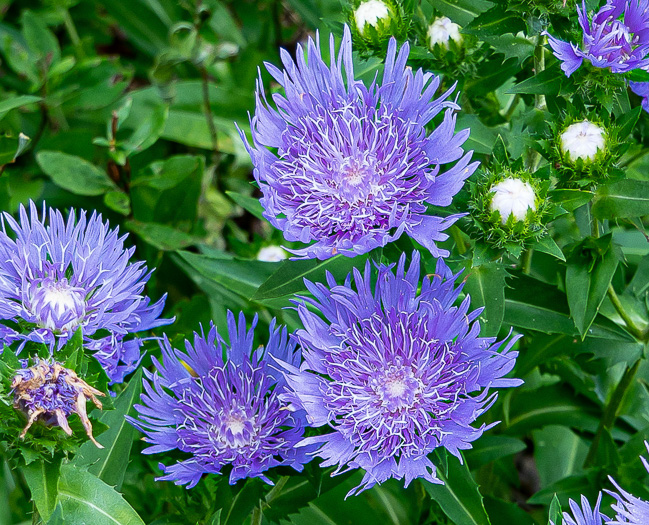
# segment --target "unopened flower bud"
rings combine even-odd
[[[429,45],[431,49],[436,45],[440,45],[448,49],[451,40],[461,45],[463,38],[461,34],[460,35],[461,26],[453,22],[447,17],[440,17],[435,19],[429,27],[427,33]]]
[[[560,137],[560,146],[562,153],[566,156],[568,160],[575,161],[579,159],[586,161],[593,161],[598,152],[603,151],[605,146],[606,134],[605,130],[585,119],[584,121],[575,123],[567,127]]]
[[[512,214],[516,221],[524,220],[529,209],[535,212],[536,208],[535,202],[536,198],[534,190],[529,183],[517,178],[510,177],[494,185],[489,192],[494,194],[491,203],[491,211],[498,211],[501,217],[502,222],[504,225]]]
[[[366,23],[373,27],[377,27],[379,21],[390,18],[390,10],[387,4],[380,0],[368,0],[361,3],[355,11],[354,13],[354,17],[358,31],[363,34]]]

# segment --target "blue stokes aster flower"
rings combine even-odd
[[[304,450],[294,447],[303,438],[304,426],[303,414],[291,412],[279,397],[286,384],[281,374],[269,365],[270,355],[296,366],[300,363],[300,353],[288,339],[286,328],[279,329],[271,322],[269,343],[253,352],[253,338],[257,317],[253,320],[251,329],[246,332],[246,322],[242,312],[239,316],[238,327],[233,314],[228,312],[228,330],[230,345],[226,345],[212,324],[207,336],[195,334],[193,347],[187,340],[184,352],[172,348],[166,338],[161,344],[162,362],[155,360],[156,373],[147,372],[148,380],[144,381],[145,394],[141,397],[143,405],[135,405],[140,418],[128,420],[146,435],[145,441],[153,445],[143,452],[151,454],[176,450],[189,454],[188,458],[169,466],[159,464],[165,475],[158,480],[173,480],[177,484],[188,484],[188,488],[194,487],[205,473],[222,474],[225,467],[231,465],[229,484],[248,477],[257,477],[272,484],[264,473],[274,466],[290,466],[299,471],[310,459]]]
[[[241,134],[254,164],[254,175],[263,194],[264,215],[288,240],[314,244],[291,252],[300,257],[325,259],[339,253],[352,257],[364,253],[398,238],[405,232],[439,257],[449,254],[434,244],[447,238],[443,231],[456,221],[459,215],[443,218],[425,214],[429,205],[447,206],[477,166],[461,147],[470,134],[468,129],[455,134],[455,112],[460,106],[448,99],[455,87],[433,100],[440,83],[439,77],[406,66],[410,46],[406,42],[397,53],[396,39],[390,40],[381,83],[374,81],[369,87],[354,78],[350,29],[346,26],[337,59],[332,34],[330,38],[331,66],[323,63],[319,41],[309,40],[305,59],[301,47],[297,48],[297,62],[283,49],[281,54],[285,71],[266,63],[269,73],[284,89],[284,95],[273,94],[276,110],[269,104],[260,79],[257,86],[256,112],[251,121],[253,145]],[[425,128],[437,114],[445,110],[443,120],[430,134]],[[456,161],[455,165],[442,173],[440,167]]]
[[[602,495],[600,492],[595,507],[591,508],[590,504],[585,496],[581,496],[581,508],[574,500],[569,500],[569,505],[572,512],[572,516],[566,512],[563,513],[563,525],[603,525],[609,518],[603,514],[600,513],[600,507]],[[552,521],[550,525],[555,525]]]
[[[306,410],[308,422],[315,427],[329,427],[322,435],[305,438],[299,445],[319,446],[315,454],[324,459],[322,466],[337,465],[336,474],[345,467],[365,469],[366,473],[360,485],[349,493],[359,492],[391,478],[404,479],[406,484],[419,477],[438,483],[434,465],[426,456],[440,446],[461,459],[460,450],[471,448],[471,442],[496,423],[475,428],[470,425],[495,402],[496,394],[489,391],[493,388],[519,386],[521,380],[503,378],[514,366],[517,353],[509,350],[517,338],[512,338],[505,348],[493,338],[479,338],[478,310],[469,313],[469,296],[458,306],[453,306],[463,286],[454,287],[456,278],[442,260],[438,260],[435,276],[420,281],[420,255],[415,251],[411,265],[406,272],[404,254],[393,274],[393,266],[378,265],[378,277],[373,288],[369,261],[363,273],[354,269],[355,291],[349,278],[340,286],[328,274],[327,285],[306,282],[313,298],[296,303],[304,328],[294,334],[303,349],[304,364],[299,368],[289,363],[282,363],[290,390],[284,397],[296,408]],[[321,315],[309,310],[305,304],[313,305]]]
[[[67,222],[58,210],[50,208],[48,215],[43,206],[42,220],[33,201],[29,212],[21,205],[19,222],[6,212],[1,216],[0,243],[0,344],[9,345],[16,343],[19,352],[27,342],[46,343],[54,351],[66,343],[78,328],[82,328],[85,347],[93,352],[113,382],[119,382],[139,364],[142,339],[127,337],[131,334],[170,323],[172,319],[159,319],[166,297],[153,304],[142,293],[150,274],[142,262],[129,262],[135,248],[124,249],[125,236],[119,237],[118,229],[111,230],[96,212],[88,219],[85,211],[81,211],[77,220],[75,212],[71,211]]]
[[[643,98],[641,104],[644,111],[649,112],[649,82],[630,82],[629,85],[633,93]]]
[[[616,513],[615,519],[607,522],[607,525],[621,525],[625,524],[640,525],[645,525],[649,523],[649,502],[643,500],[622,489],[618,483],[609,475],[609,479],[619,492],[605,491],[617,500],[611,507]],[[649,472],[649,462],[642,456],[641,460],[646,470]],[[649,444],[645,441],[645,445],[649,452]]]
[[[649,0],[609,0],[595,15],[589,23],[585,1],[582,2],[582,9],[578,8],[579,22],[583,32],[583,43],[582,48],[574,44],[562,41],[546,33],[555,55],[562,63],[561,67],[568,77],[580,67],[585,59],[597,68],[609,68],[614,73],[623,73],[639,68],[646,69],[649,65],[649,59],[645,57],[649,51]]]

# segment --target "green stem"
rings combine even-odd
[[[206,118],[210,134],[214,156],[216,160],[219,156],[217,131],[214,122],[214,118],[210,103],[209,88],[209,78],[208,73],[205,67],[201,65],[200,69],[202,81],[202,86],[203,104]]]
[[[624,308],[612,284],[609,284],[607,293],[609,298],[615,309],[624,322],[628,332],[641,342],[647,342],[649,331],[642,331],[631,318]]]
[[[534,53],[534,72],[535,76],[540,74],[545,68],[545,49],[546,37],[543,35],[539,35],[537,41]],[[530,148],[527,154],[526,165],[528,171],[532,173],[536,171],[541,160],[541,154],[535,150]],[[546,109],[546,102],[545,95],[537,94],[535,97],[535,110],[542,111]]]
[[[40,517],[38,511],[34,502],[32,502],[32,525],[37,525],[40,521]]]
[[[533,252],[533,248],[528,248],[523,254],[521,258],[521,266],[522,272],[526,275],[530,273],[531,269],[531,265]]]
[[[603,416],[584,463],[584,467],[592,466],[596,458],[598,450],[604,430],[611,430],[613,427],[617,418],[620,407],[629,388],[632,384],[641,362],[639,358],[631,368],[627,367],[611,398],[605,408]]]
[[[64,24],[67,32],[73,45],[78,59],[81,60],[85,58],[85,54],[81,40],[75,26],[72,18],[69,13],[68,9],[61,9],[61,13],[63,17]]]
[[[462,236],[461,230],[454,224],[449,231],[457,247],[459,255],[463,255],[466,252],[468,248]]]

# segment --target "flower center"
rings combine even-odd
[[[380,402],[381,406],[392,412],[411,408],[414,404],[421,389],[421,381],[415,377],[411,367],[400,367],[392,365],[382,375],[377,377],[372,381],[376,393]]]
[[[76,329],[80,325],[85,313],[86,302],[84,290],[70,285],[66,277],[58,280],[48,277],[43,280],[35,283],[29,293],[29,301],[32,312],[36,318],[39,327],[55,331],[68,331]]]
[[[249,446],[252,442],[256,434],[254,422],[243,413],[238,411],[224,415],[220,425],[213,427],[214,438],[218,441],[227,446],[233,448],[243,448]]]

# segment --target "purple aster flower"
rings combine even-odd
[[[424,277],[420,288],[420,255],[414,251],[412,265],[405,270],[405,253],[400,259],[395,274],[392,266],[379,265],[376,284],[372,286],[372,272],[368,261],[364,274],[354,269],[355,291],[349,276],[343,285],[338,285],[331,275],[327,275],[327,285],[307,282],[307,287],[313,296],[295,304],[305,329],[296,331],[295,337],[302,346],[305,363],[299,368],[289,363],[282,363],[290,390],[285,396],[294,408],[306,410],[308,422],[315,427],[325,427],[327,431],[317,436],[305,438],[299,445],[319,446],[315,454],[324,459],[323,467],[336,465],[335,475],[345,467],[365,469],[365,475],[360,485],[349,493],[358,493],[390,478],[405,479],[406,486],[414,479],[420,477],[438,484],[434,465],[427,456],[438,447],[444,447],[462,461],[460,450],[471,448],[471,442],[496,423],[475,428],[470,425],[495,402],[496,394],[489,389],[521,385],[521,380],[503,378],[514,366],[517,353],[509,350],[517,338],[512,338],[505,348],[493,338],[480,338],[477,318],[481,310],[469,312],[470,298],[466,297],[459,306],[453,306],[463,286],[455,287],[456,278],[440,258],[433,278]],[[310,310],[305,304],[313,306],[321,315]]]
[[[563,525],[603,525],[609,518],[599,512],[602,495],[600,492],[594,509],[591,507],[586,497],[581,496],[581,508],[574,500],[569,500],[569,505],[572,512],[572,516],[566,512],[563,513]]]
[[[629,84],[632,91],[634,93],[642,98],[642,107],[644,111],[649,112],[649,82],[630,82]]]
[[[269,364],[269,355],[299,366],[300,354],[288,339],[286,329],[275,328],[275,322],[271,322],[269,343],[253,352],[253,338],[257,317],[253,320],[251,329],[246,332],[246,322],[242,312],[239,316],[238,326],[232,313],[228,311],[228,333],[231,345],[226,345],[212,324],[207,336],[195,334],[193,346],[186,340],[185,351],[173,349],[166,337],[161,344],[162,363],[154,359],[156,372],[147,374],[149,381],[144,381],[145,394],[141,397],[143,405],[135,405],[140,418],[128,420],[146,435],[145,441],[153,445],[143,452],[149,455],[176,449],[190,456],[170,466],[160,465],[165,474],[158,480],[173,480],[177,484],[188,484],[188,488],[194,487],[205,473],[222,474],[225,467],[230,466],[229,484],[248,477],[258,477],[271,484],[264,472],[275,466],[291,466],[299,472],[310,459],[304,450],[294,447],[304,436],[304,415],[290,411],[279,395],[286,385],[283,376]]]
[[[649,59],[645,58],[649,50],[649,0],[609,0],[595,15],[589,23],[587,15],[585,0],[583,0],[581,9],[578,8],[579,22],[583,32],[583,44],[581,48],[574,44],[562,41],[546,33],[555,55],[562,63],[561,67],[568,77],[580,67],[584,59],[590,61],[593,66],[600,68],[609,68],[614,73],[623,73],[640,68],[646,69],[649,64]]]
[[[615,498],[617,502],[612,505],[612,509],[617,513],[615,519],[607,522],[607,525],[620,525],[624,524],[641,525],[645,525],[649,523],[649,502],[636,497],[622,489],[610,475],[609,479],[618,491],[617,493],[612,491],[605,491]],[[649,472],[649,464],[645,458],[641,456],[641,460],[646,470]],[[645,441],[645,445],[649,452],[649,445]]]
[[[125,236],[119,237],[118,229],[111,230],[96,212],[88,219],[85,211],[81,211],[78,218],[72,209],[67,222],[58,210],[43,207],[42,220],[33,201],[29,212],[21,205],[19,222],[6,212],[0,217],[0,344],[17,344],[20,352],[27,342],[45,343],[54,351],[66,343],[78,328],[82,329],[85,347],[93,352],[113,382],[121,382],[126,374],[135,369],[140,360],[141,339],[128,339],[129,334],[167,324],[174,320],[158,318],[164,306],[165,296],[154,304],[142,293],[150,274],[142,262],[129,262],[135,248],[124,248]],[[46,214],[50,220],[46,226]]]
[[[447,238],[443,231],[461,216],[442,218],[426,214],[428,205],[449,206],[454,196],[477,167],[477,163],[470,164],[471,152],[465,154],[461,146],[469,136],[469,129],[455,134],[457,103],[448,100],[455,87],[433,100],[440,83],[439,77],[406,66],[410,47],[406,42],[397,53],[396,39],[390,39],[381,83],[373,81],[369,87],[354,78],[351,31],[345,26],[341,47],[336,58],[333,34],[330,38],[331,66],[322,61],[319,41],[308,40],[306,61],[299,45],[295,62],[285,49],[280,52],[285,70],[266,64],[269,73],[284,88],[284,95],[273,94],[276,109],[269,104],[260,79],[257,84],[256,112],[251,121],[252,147],[241,132],[254,165],[254,175],[263,194],[264,215],[288,240],[314,244],[291,252],[300,257],[326,259],[338,253],[351,257],[385,245],[405,232],[437,256],[449,254],[434,244]],[[427,133],[426,125],[444,109],[444,118],[431,133]],[[456,161],[455,165],[442,173],[440,167]]]
[[[96,396],[105,396],[102,392],[95,389],[79,378],[75,372],[54,361],[37,360],[36,364],[31,367],[26,367],[17,371],[12,382],[15,408],[24,412],[28,419],[27,425],[19,437],[24,438],[31,426],[37,421],[42,421],[47,425],[58,425],[70,436],[73,432],[68,423],[68,417],[73,414],[78,415],[90,440],[99,448],[104,448],[93,438],[92,427],[87,415],[86,404],[88,399],[92,400],[96,407],[101,409],[102,405]]]

